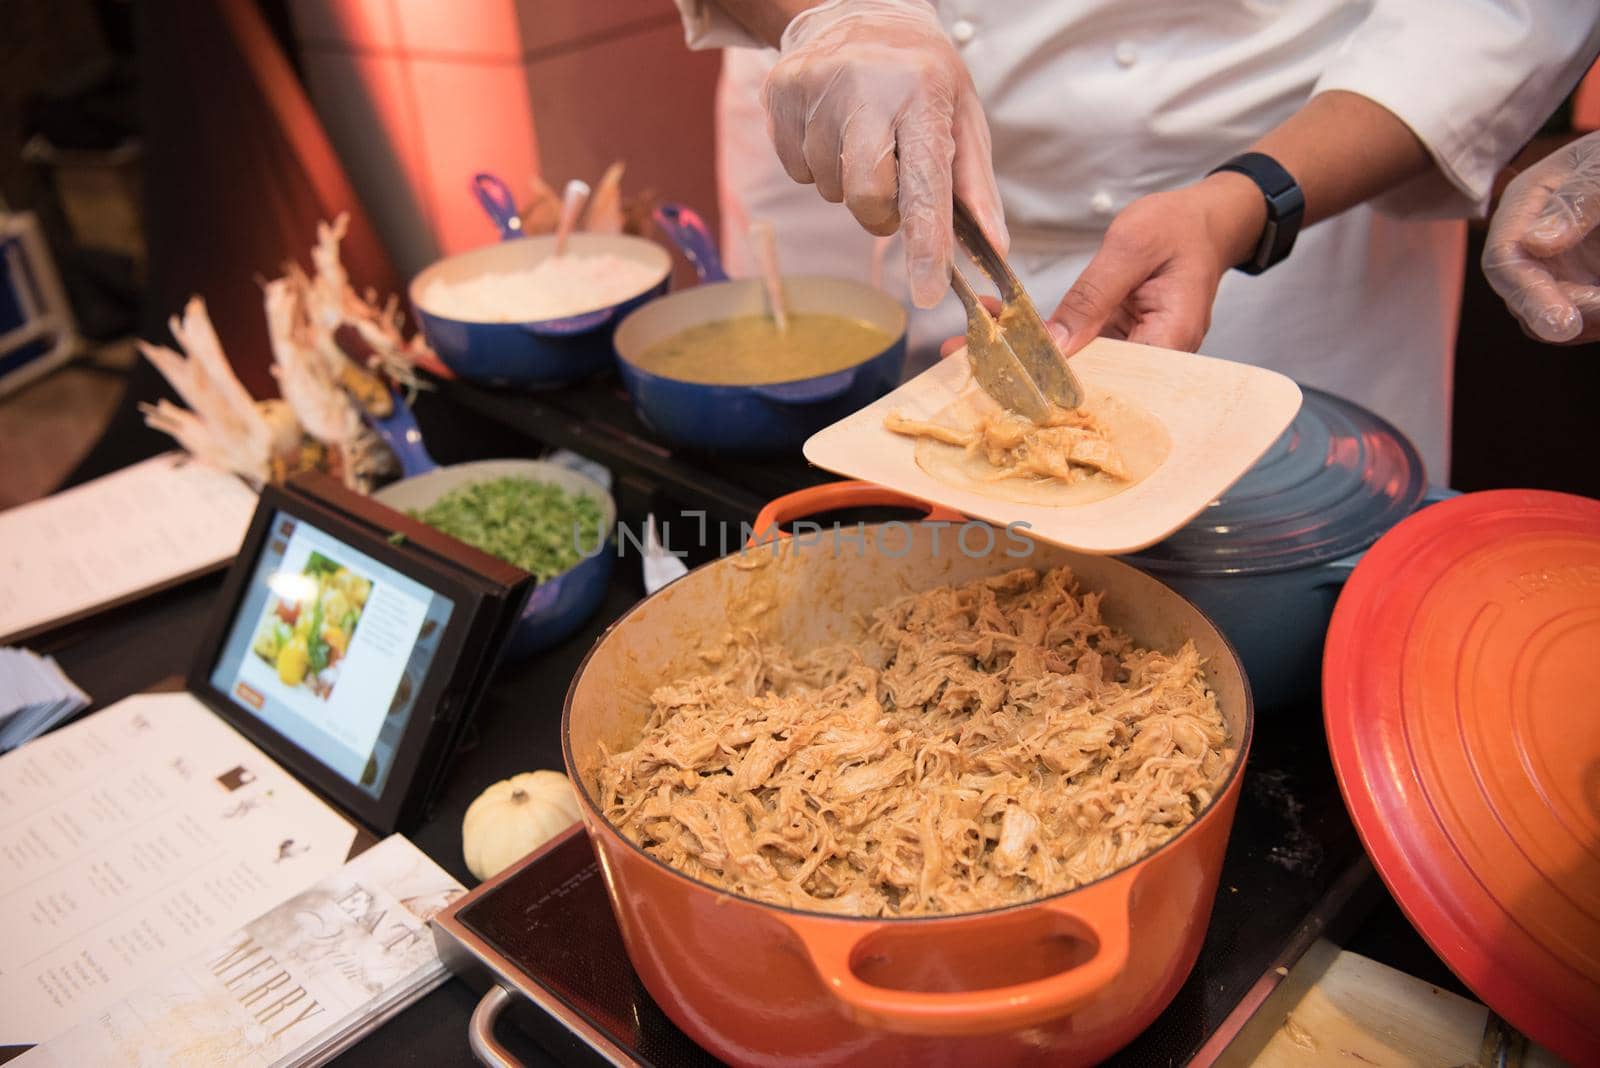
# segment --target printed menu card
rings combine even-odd
[[[143,985],[135,994],[22,1055],[15,1063],[28,1068],[76,1068],[81,1065],[230,1065],[242,1068],[288,1068],[322,1064],[449,977],[426,924],[431,915],[466,891],[406,839],[396,834],[378,843],[336,872],[222,938],[177,969]]]
[[[178,693],[131,697],[0,757],[0,926],[6,950],[0,957],[0,1046],[41,1043],[122,999],[344,864],[357,834],[354,827],[190,695]]]
[[[201,465],[173,452],[129,466],[104,477],[0,513],[0,639],[14,640],[200,574],[234,558],[255,510],[257,495],[239,479]]]

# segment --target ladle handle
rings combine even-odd
[[[869,269],[869,284],[876,289],[883,289],[885,260],[891,239],[886,237],[875,237],[872,245]]]
[[[570,237],[576,226],[579,215],[589,200],[591,189],[587,183],[579,179],[572,179],[566,184],[563,195],[562,208],[555,235],[554,255],[559,256],[564,254]]]

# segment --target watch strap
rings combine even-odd
[[[1303,192],[1291,174],[1269,155],[1257,152],[1247,152],[1229,160],[1207,173],[1234,172],[1250,178],[1262,192],[1265,201],[1267,217],[1261,237],[1253,254],[1246,260],[1236,265],[1238,269],[1252,275],[1259,274],[1286,258],[1292,249],[1303,221],[1305,204]]]

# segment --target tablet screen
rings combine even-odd
[[[310,523],[280,510],[272,516],[270,530],[210,675],[210,684],[230,701],[375,798],[382,794],[394,757],[455,605],[451,599],[340,541]]]

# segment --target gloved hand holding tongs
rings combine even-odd
[[[1002,255],[992,245],[966,205],[957,197],[954,204],[953,229],[957,240],[1000,291],[999,315],[993,315],[958,267],[952,267],[951,283],[967,311],[967,356],[974,377],[993,400],[1039,424],[1048,421],[1053,407],[1076,408],[1084,402],[1085,393],[1058,346],[1061,330],[1059,324],[1046,325]]]
[[[814,183],[825,200],[844,204],[869,233],[903,235],[911,297],[918,307],[932,307],[942,299],[953,259],[949,219],[952,194],[966,202],[996,244],[1004,248],[1008,239],[993,170],[990,132],[971,77],[941,25],[933,4],[904,0],[826,0],[793,16],[782,33],[779,58],[763,90],[770,131],[783,168],[798,182]]]

